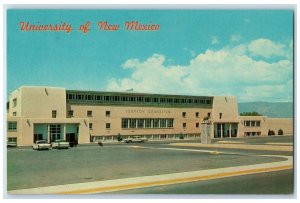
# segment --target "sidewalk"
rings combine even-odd
[[[277,151],[284,151],[293,152],[293,146],[282,146],[276,145],[278,146],[266,145],[256,145],[238,144],[233,144],[235,143],[229,144],[230,143],[224,144],[210,144],[192,143],[172,143],[168,145],[175,146],[189,147],[210,148],[220,148],[235,149],[239,149],[258,150]]]

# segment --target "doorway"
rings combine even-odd
[[[66,141],[70,143],[70,147],[73,147],[77,146],[78,142],[78,138],[76,137],[76,133],[66,133]]]

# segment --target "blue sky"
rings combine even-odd
[[[132,88],[137,92],[201,95],[237,95],[240,102],[259,101],[266,101],[273,102],[293,100],[293,11],[289,10],[22,10],[7,10],[7,94],[20,86],[28,85],[56,86],[71,89],[108,91],[125,91]],[[72,25],[74,30],[68,34],[64,32],[20,32],[20,21],[36,24],[58,24],[65,22]],[[160,30],[155,32],[144,32],[126,31],[123,24],[127,21],[138,21],[142,24],[160,24]],[[113,24],[120,24],[121,28],[116,32],[107,32],[99,31],[97,25],[98,21],[107,21]],[[87,21],[91,21],[91,29],[87,35],[80,32],[76,29]]]

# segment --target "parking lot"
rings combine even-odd
[[[191,148],[168,145],[170,143],[148,142],[150,143],[112,144],[106,144],[102,147],[95,145],[90,145],[80,146],[68,149],[56,149],[36,151],[29,148],[8,148],[7,153],[7,190],[13,190],[76,183],[118,179],[124,178],[166,174],[217,168],[283,161],[281,157],[255,156],[263,152],[248,150],[240,150],[220,149],[216,152],[229,152],[227,153],[212,153],[206,149],[195,151]],[[292,152],[284,152],[285,155],[292,155]],[[278,152],[266,152],[269,154],[278,154]],[[269,138],[267,141],[275,142]]]

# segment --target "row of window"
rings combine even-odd
[[[244,136],[260,136],[261,134],[261,132],[246,132],[245,131]]]
[[[260,121],[245,121],[243,122],[244,126],[251,127],[260,127],[261,123]]]
[[[173,118],[147,118],[143,119],[139,118],[123,118],[121,124],[121,128],[126,129],[133,129],[152,128],[173,128],[173,124],[174,120]],[[111,123],[105,123],[106,129],[110,129],[111,127]],[[92,130],[93,128],[93,123],[89,123],[89,129]],[[198,121],[195,125],[196,129],[197,128],[201,127]],[[182,127],[186,129],[187,125],[186,123],[182,123]]]
[[[97,102],[108,102],[125,103],[123,102],[130,103],[132,102],[137,103],[149,103],[170,104],[192,104],[211,105],[212,103],[212,98],[205,98],[201,97],[193,98],[186,98],[164,97],[142,96],[132,96],[134,95],[129,96],[113,95],[115,96],[109,95],[88,94],[74,93],[67,93],[67,100],[70,101],[76,101]]]
[[[174,119],[172,118],[122,118],[122,120],[121,127],[125,129],[128,128],[173,128],[173,123]]]
[[[87,117],[91,117],[93,116],[93,112],[90,110],[88,110],[87,113]],[[74,112],[75,111],[71,110],[68,112],[68,116],[72,117],[74,114]],[[106,111],[105,114],[106,117],[110,117],[111,113],[110,111]],[[186,112],[182,112],[182,117],[187,117],[187,113]],[[199,118],[199,112],[195,112],[195,117]],[[210,113],[208,113],[207,116],[210,117]],[[56,113],[55,111],[55,115],[56,117]]]

